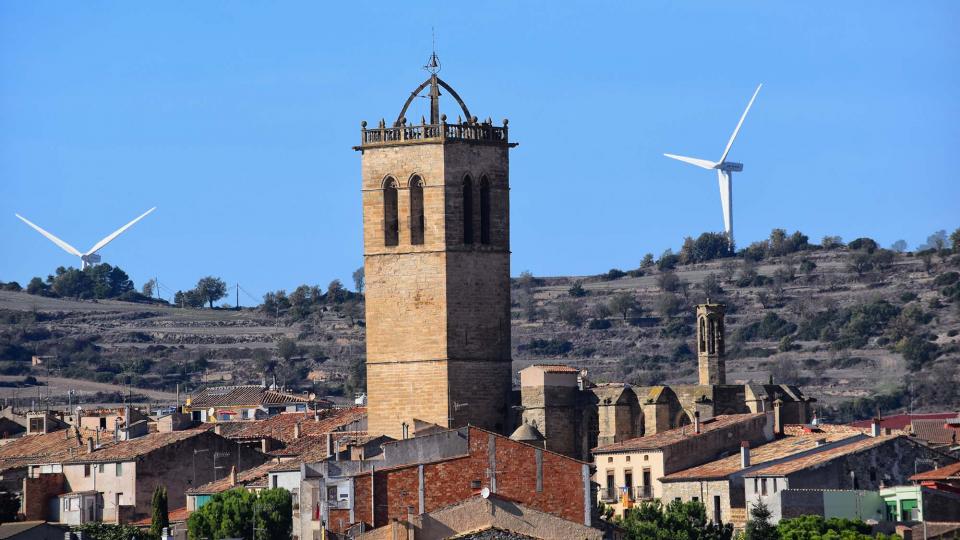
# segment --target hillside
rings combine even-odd
[[[960,287],[957,283],[958,256],[950,253],[900,254],[884,249],[809,248],[752,262],[741,257],[680,265],[684,257],[661,257],[662,270],[651,260],[638,270],[588,277],[538,277],[524,274],[513,282],[513,342],[515,370],[539,362],[560,362],[588,369],[592,380],[645,384],[693,382],[696,378],[693,348],[693,306],[708,296],[727,305],[728,382],[775,380],[804,386],[820,402],[821,414],[838,420],[869,415],[876,409],[947,409],[960,407],[958,360],[960,356]],[[50,375],[172,392],[220,382],[257,382],[275,375],[282,384],[346,397],[362,387],[364,346],[362,303],[321,301],[278,317],[274,310],[187,309],[116,301],[75,301],[0,290],[0,372],[5,380]],[[46,356],[40,366],[30,366],[32,354]]]

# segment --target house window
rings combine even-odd
[[[270,477],[271,487],[273,488],[277,488],[277,476],[275,475],[271,475]]]
[[[471,489],[475,490],[480,489],[482,485],[481,480],[477,479],[471,481]]]
[[[410,201],[410,243],[414,245],[424,244],[424,231],[425,227],[424,206],[423,183],[419,176],[414,176],[410,181],[409,193]]]
[[[487,177],[481,177],[480,186],[480,206],[481,244],[490,244],[490,230],[491,226],[490,211],[490,186]]]
[[[606,475],[607,479],[606,483],[607,499],[616,499],[616,494],[615,477],[613,471],[608,471]]]
[[[775,494],[778,490],[777,483],[777,479],[775,478],[771,481],[773,482],[772,487],[773,487],[773,491]]]
[[[870,467],[869,473],[870,481],[872,482],[876,482],[877,476],[877,472],[875,467]]]
[[[463,228],[463,244],[473,244],[473,190],[471,178],[469,176],[464,179],[462,187]]]
[[[105,471],[105,464],[103,463],[101,463],[97,465],[97,472],[100,473],[104,473]]]
[[[91,465],[89,464],[84,464],[84,477],[89,477],[91,474]]]
[[[106,417],[103,417],[99,418],[99,426],[100,428],[105,430],[107,426],[107,421]]]
[[[720,525],[721,521],[721,497],[718,495],[713,497],[714,517],[714,522]]]
[[[120,476],[122,476],[123,472],[123,463],[119,462],[117,463],[116,464],[115,475],[119,477]]]
[[[384,183],[383,194],[384,226],[384,246],[394,246],[398,245],[399,237],[398,195],[397,190],[397,182],[392,178],[387,178]]]
[[[624,472],[625,476],[625,480],[624,483],[626,488],[628,497],[632,500],[633,498],[633,481],[632,470],[628,470]]]
[[[767,480],[768,479],[765,478],[761,479],[761,495],[766,497],[767,493]]]
[[[754,484],[753,489],[754,493],[758,492],[759,491],[759,487],[758,483],[760,481],[756,478],[754,478]]]
[[[626,462],[630,462],[631,460],[631,456],[629,455],[628,454],[625,458]]]
[[[68,511],[69,510],[70,500],[69,498],[64,498],[63,500],[62,498],[63,504],[63,509],[64,511]]]

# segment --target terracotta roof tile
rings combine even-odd
[[[92,453],[81,455],[72,459],[64,460],[65,464],[110,462],[126,460],[132,460],[169,445],[177,443],[208,432],[212,426],[206,425],[199,427],[181,431],[151,433],[144,436],[124,441],[106,443]]]
[[[687,425],[682,427],[660,432],[650,436],[635,438],[593,449],[593,453],[606,453],[645,450],[656,450],[698,436],[694,431],[694,425]],[[719,415],[709,420],[701,422],[701,431],[705,433],[762,417],[764,413],[748,414]]]
[[[913,419],[911,425],[911,430],[913,435],[917,438],[928,442],[935,445],[952,445],[960,443],[960,428],[948,426],[945,420],[941,419]]]
[[[75,429],[66,429],[43,434],[25,435],[0,447],[0,471],[23,467],[30,464],[38,464],[59,462],[73,455],[86,452],[86,438],[91,437],[96,437],[96,432],[92,430],[81,429],[79,438]]]
[[[884,435],[876,437],[870,437],[835,448],[789,460],[785,462],[765,467],[759,470],[747,473],[745,477],[766,476],[783,476],[812,467],[818,466],[841,457],[871,449],[898,438],[908,439],[902,435]]]
[[[856,432],[819,434],[806,434],[786,437],[782,439],[759,446],[750,450],[750,462],[753,467],[804,452],[815,449],[819,440],[825,440],[829,443],[861,437],[862,433]],[[661,479],[663,481],[673,481],[722,479],[741,470],[741,455],[737,453],[721,459],[671,474]]]
[[[237,479],[236,484],[232,483],[229,475],[217,480],[187,490],[186,494],[217,494],[231,489],[243,487],[263,487],[267,485],[265,481],[262,486],[257,483],[268,478],[269,472],[278,463],[274,462],[268,462],[257,466],[237,473]]]
[[[909,426],[913,420],[930,419],[948,419],[957,417],[957,412],[946,412],[943,413],[900,414],[888,416],[881,418],[881,428],[886,428],[902,430]],[[873,420],[869,419],[849,423],[849,425],[857,427],[865,427],[869,428]]]
[[[192,512],[185,507],[181,507],[168,512],[168,519],[169,523],[179,523],[186,522]],[[147,517],[137,521],[131,522],[131,525],[138,527],[149,527],[152,523],[152,517]]]
[[[947,466],[917,474],[911,477],[910,480],[915,481],[938,480],[960,480],[960,462],[958,462]]]
[[[294,425],[300,424],[301,436],[320,435],[336,431],[352,424],[360,422],[366,415],[366,407],[337,408],[319,410],[316,418],[313,411],[292,413],[283,413],[261,420],[221,423],[221,435],[233,439],[254,439],[269,438],[286,443],[294,441]],[[228,429],[227,424],[233,424]]]
[[[207,388],[190,397],[190,407],[198,409],[210,407],[254,407],[262,405],[277,405],[297,403],[306,403],[311,401],[307,396],[296,395],[268,389],[258,385],[245,385],[243,386],[223,386]]]
[[[549,373],[580,373],[580,370],[576,368],[570,366],[557,364],[534,364],[533,368],[534,367],[538,367],[543,371]]]

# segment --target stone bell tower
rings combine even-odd
[[[432,73],[409,97],[394,122],[388,125],[383,119],[375,126],[361,125],[362,182],[366,308],[368,431],[400,438],[420,421],[451,428],[471,424],[501,432],[506,431],[511,385],[509,206],[509,148],[507,120],[500,127],[472,116],[457,92],[436,75],[440,64],[433,55],[427,69]],[[430,102],[430,117],[413,122],[405,118],[409,107],[425,89]],[[441,88],[456,101],[463,115],[452,123],[440,110]]]
[[[697,345],[699,380],[699,385],[726,385],[725,374],[724,326],[724,305],[711,303],[708,298],[707,303],[698,305],[696,310],[697,320]]]

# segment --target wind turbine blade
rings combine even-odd
[[[69,253],[76,256],[83,256],[77,249],[23,217],[16,213],[15,216],[32,228],[50,240],[64,250]]]
[[[731,186],[732,180],[730,172],[717,169],[720,194],[723,213],[724,225],[725,232],[730,239],[732,236],[732,213]]]
[[[676,155],[664,153],[666,154],[663,154],[667,157],[684,162],[706,169],[714,169],[717,163],[712,162],[707,160]]]
[[[157,207],[154,207],[149,210],[103,239],[93,246],[85,255],[90,255],[103,248],[126,230],[145,217],[154,211]]]
[[[762,86],[762,84],[759,84],[752,97],[742,115],[733,133],[730,138],[722,155],[718,162],[723,164],[740,129]]]

